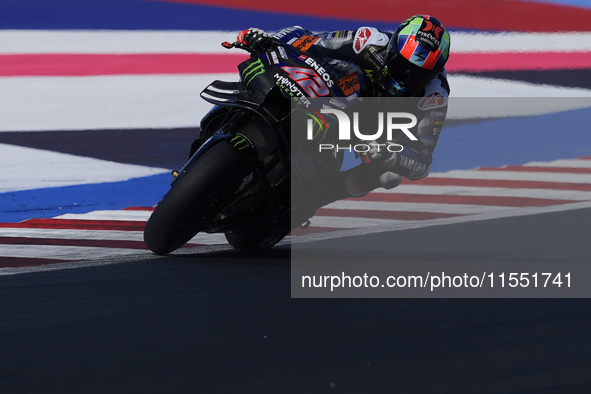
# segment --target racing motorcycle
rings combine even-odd
[[[236,248],[258,249],[271,247],[281,240],[295,227],[306,226],[318,205],[318,198],[327,184],[326,179],[333,179],[341,167],[342,157],[332,154],[322,157],[308,157],[312,151],[301,148],[309,141],[292,137],[306,132],[292,130],[291,123],[293,117],[316,113],[312,98],[323,97],[329,99],[332,105],[341,108],[358,95],[361,70],[353,64],[323,57],[306,50],[296,42],[291,45],[274,38],[272,48],[259,54],[239,43],[221,43],[226,48],[241,48],[250,52],[250,58],[238,65],[240,80],[236,82],[214,81],[201,92],[201,97],[214,106],[201,121],[200,136],[192,143],[189,159],[180,171],[174,171],[170,189],[155,208],[145,226],[144,241],[148,248],[157,254],[167,254],[184,245],[199,232],[224,233],[229,244]],[[323,129],[323,139],[329,138]]]

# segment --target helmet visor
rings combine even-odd
[[[424,87],[439,74],[439,71],[428,70],[420,67],[412,63],[402,56],[397,50],[394,50],[389,53],[387,63],[387,68],[388,74],[393,81],[393,86],[397,85],[403,87],[408,92],[412,92],[417,91]]]
[[[409,87],[398,81],[393,79],[387,71],[382,77],[380,84],[383,89],[389,94],[393,96],[407,96],[411,94],[413,90]]]

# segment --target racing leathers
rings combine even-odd
[[[373,150],[362,154],[362,164],[344,173],[342,183],[346,190],[341,190],[329,200],[350,197],[361,197],[377,187],[391,188],[399,185],[403,176],[411,180],[417,180],[425,177],[429,174],[432,157],[447,111],[447,100],[450,90],[444,69],[426,86],[407,95],[416,98],[416,108],[412,111],[417,117],[417,126],[409,129],[419,140],[409,144],[408,138],[394,139],[385,143],[395,143],[404,147],[399,152],[391,153],[384,150],[377,152]],[[319,34],[315,34],[297,26],[282,29],[271,36],[293,46],[303,52],[322,59],[336,59],[357,65],[361,70],[362,75],[359,93],[360,97],[392,97],[383,87],[383,78],[388,78],[385,74],[385,62],[387,47],[392,33],[384,32],[372,27],[362,27],[355,30],[342,30]]]
[[[292,46],[300,51],[324,62],[334,65],[336,60],[358,68],[359,81],[355,80],[358,88],[353,95],[349,95],[346,88],[341,88],[346,96],[375,97],[412,97],[412,112],[417,118],[416,126],[409,129],[418,141],[410,141],[404,133],[394,134],[390,141],[376,141],[371,146],[385,146],[395,144],[403,148],[394,152],[384,149],[372,149],[361,154],[362,164],[339,175],[332,186],[319,202],[319,206],[338,200],[350,197],[361,197],[379,187],[390,189],[399,185],[404,177],[414,181],[429,175],[432,157],[447,111],[447,100],[450,90],[444,69],[424,87],[402,94],[394,94],[386,87],[388,75],[386,64],[388,45],[393,33],[381,31],[373,27],[361,27],[355,30],[343,30],[317,34],[298,26],[283,28],[270,36],[260,29],[252,28],[241,33],[238,40],[258,51],[264,51],[272,45],[271,37]]]

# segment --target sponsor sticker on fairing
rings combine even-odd
[[[267,57],[270,63],[273,64],[278,64],[279,62],[279,60],[276,52],[274,51],[272,51],[267,53]]]
[[[360,90],[360,84],[359,75],[356,73],[352,73],[339,80],[337,83],[340,89],[341,89],[345,96],[349,96],[354,93]]]
[[[315,37],[307,35],[304,35],[291,44],[294,48],[300,51],[304,52],[308,50],[319,38],[320,37]]]
[[[279,46],[278,49],[279,53],[281,57],[281,58],[286,59],[288,59],[288,57],[287,53],[283,47]]]
[[[288,78],[278,73],[277,72],[274,76],[277,85],[285,92],[297,102],[308,107],[310,106],[310,101],[306,96],[299,88],[295,83]]]

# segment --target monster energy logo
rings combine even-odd
[[[239,134],[235,135],[230,141],[233,147],[238,150],[246,149],[247,148],[252,147],[250,142],[243,135]]]
[[[259,58],[254,62],[244,69],[243,74],[243,78],[247,86],[256,76],[257,76],[265,72],[264,66],[260,58]]]

